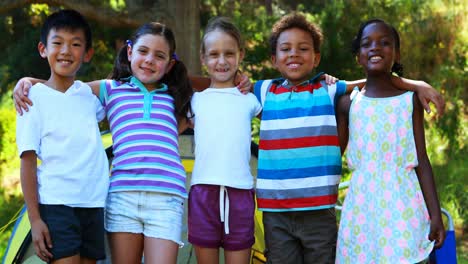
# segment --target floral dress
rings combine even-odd
[[[349,116],[349,141],[347,153],[347,161],[352,173],[350,186],[343,205],[338,236],[336,263],[417,263],[427,258],[433,247],[433,242],[429,241],[430,221],[422,192],[414,169],[418,164],[413,132],[412,114],[413,110],[413,92],[407,92],[397,96],[384,98],[369,98],[358,92],[351,104]]]

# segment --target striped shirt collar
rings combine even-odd
[[[162,83],[160,83],[159,87],[149,92],[142,82],[135,77],[134,76],[130,76],[132,77],[127,78],[126,82],[127,81],[133,86],[135,86],[139,88],[141,92],[146,93],[160,93],[167,92],[168,90],[168,88],[166,84]]]
[[[316,83],[317,82],[319,77],[321,77],[324,73],[325,72],[320,72],[310,79],[303,82],[297,85],[295,85],[292,83],[287,79],[280,79],[280,80],[279,84],[284,87],[289,89],[290,88],[296,86],[304,86],[308,85],[312,83]],[[280,81],[283,80],[283,82]]]

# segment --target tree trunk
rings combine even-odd
[[[176,37],[177,49],[177,53],[179,57],[184,63],[189,71],[190,74],[201,74],[201,66],[199,54],[200,50],[200,10],[200,0],[166,0],[168,3],[168,9],[172,15],[170,19],[167,23],[174,31]]]
[[[265,4],[266,11],[268,15],[272,15],[273,13],[272,4],[272,0],[265,0],[264,4]]]

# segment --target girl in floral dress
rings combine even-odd
[[[431,167],[426,151],[423,124],[423,108],[413,93],[400,90],[394,86],[390,80],[393,72],[402,75],[402,65],[398,63],[400,59],[400,46],[398,33],[392,26],[381,20],[370,20],[362,25],[353,43],[353,51],[359,63],[367,73],[367,84],[360,92],[356,91],[350,96],[341,96],[337,108],[337,115],[340,144],[343,152],[348,144],[347,157],[348,165],[352,172],[351,184],[344,202],[338,237],[336,263],[417,263],[427,259],[434,246],[438,248],[443,244],[445,233]]]

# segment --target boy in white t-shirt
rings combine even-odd
[[[105,259],[104,241],[103,210],[108,188],[108,162],[102,144],[97,122],[103,119],[105,113],[99,101],[93,94],[90,87],[83,82],[75,81],[75,76],[83,62],[88,62],[93,54],[90,28],[85,19],[75,10],[63,10],[50,15],[45,21],[41,31],[41,39],[38,45],[40,55],[48,60],[51,72],[50,77],[45,83],[37,85],[30,93],[30,97],[35,103],[23,116],[17,116],[17,143],[21,161],[21,183],[31,225],[32,239],[37,256],[44,261],[52,263],[94,263],[99,259]],[[37,166],[37,158],[41,159],[41,165]]]

